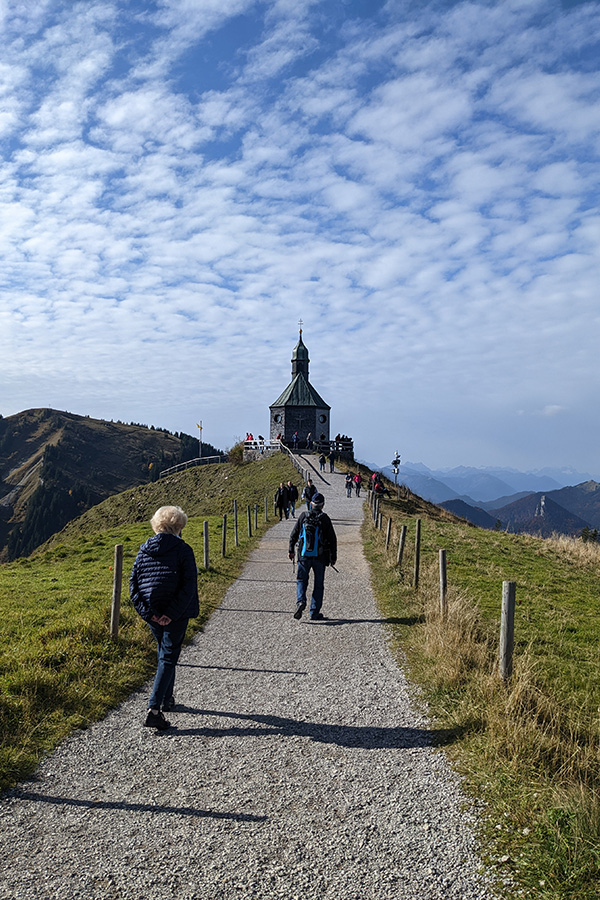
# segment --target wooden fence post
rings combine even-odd
[[[447,582],[446,549],[439,549],[439,566],[440,588],[440,610],[442,618],[446,620],[447,614]]]
[[[223,514],[222,535],[222,556],[225,557],[226,555],[226,547],[227,525],[227,514]]]
[[[120,617],[121,587],[122,583],[123,557],[123,545],[119,544],[114,547],[114,561],[113,588],[111,609],[110,632],[111,639],[116,640],[118,636]]]
[[[402,525],[401,530],[398,548],[397,561],[396,563],[399,568],[402,564],[403,554],[406,539],[407,529],[407,525]]]
[[[420,563],[420,549],[421,527],[421,519],[416,519],[415,549],[414,568],[414,580],[413,582],[415,590],[418,590],[419,585]]]
[[[234,527],[234,537],[235,547],[239,546],[238,521],[237,499],[234,499],[233,502]]]
[[[203,523],[203,533],[204,555],[204,567],[208,572],[209,566],[209,523],[205,520]]]
[[[251,514],[251,508],[249,504],[247,507],[247,521],[248,537],[250,538],[252,535]]]
[[[386,535],[386,551],[388,551],[391,537],[392,522],[392,518],[390,517],[389,516],[388,521]]]
[[[500,640],[499,673],[503,680],[507,681],[511,678],[513,665],[514,633],[514,620],[516,589],[516,582],[503,581],[503,587],[501,621]]]

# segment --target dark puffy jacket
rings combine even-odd
[[[132,601],[137,611],[144,620],[151,621],[153,616],[159,617],[165,615],[174,620],[182,618],[193,618],[199,614],[199,604],[197,584],[197,576],[198,572],[192,548],[178,536],[167,533],[159,533],[150,538],[142,545],[134,563],[130,579],[130,593]]]

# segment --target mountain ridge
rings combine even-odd
[[[430,502],[439,503],[449,500],[461,499],[474,506],[482,505],[486,509],[501,498],[506,500],[516,494],[544,492],[548,493],[581,483],[594,480],[590,474],[579,472],[570,466],[559,469],[546,468],[530,472],[521,472],[513,468],[458,466],[445,469],[432,469],[421,463],[407,462],[400,466],[396,477],[399,484],[404,484]],[[395,476],[390,465],[378,468],[393,482]],[[371,462],[367,464],[372,468],[377,469]]]
[[[109,496],[134,486],[155,480],[161,470],[198,455],[198,440],[194,437],[134,423],[111,422],[48,408],[34,408],[0,419],[0,561],[26,555],[69,521]],[[209,445],[202,445],[209,451],[220,453]]]

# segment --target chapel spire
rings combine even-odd
[[[291,361],[292,365],[292,378],[295,378],[298,374],[302,374],[308,382],[309,366],[309,358],[308,351],[302,340],[302,327],[299,330],[299,339],[297,344],[293,349]]]

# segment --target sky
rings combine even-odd
[[[301,320],[313,385],[331,407],[331,429],[354,437],[357,457],[384,465],[395,455],[433,467],[502,465],[524,470],[565,465],[600,476],[599,342],[600,334],[600,3],[559,0],[450,1],[359,0],[0,0],[0,412],[4,417],[32,407],[50,407],[93,417],[141,423],[196,435],[201,421],[205,441],[225,450],[248,432],[268,434],[269,407],[291,380],[291,356]]]

